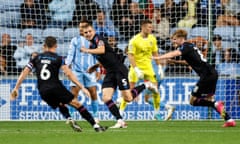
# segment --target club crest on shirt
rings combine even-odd
[[[153,46],[153,42],[151,40],[150,42],[150,46]]]
[[[98,42],[98,48],[100,46],[104,46],[104,41],[100,40]]]

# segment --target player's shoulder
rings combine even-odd
[[[149,36],[149,38],[157,39],[156,38],[153,34],[152,34],[147,35]]]
[[[183,45],[185,47],[193,47],[196,46],[192,43],[188,42],[184,42]]]
[[[156,37],[152,34],[149,34],[148,37],[149,40],[153,40],[156,41]]]
[[[192,49],[194,49],[195,45],[191,43],[187,42],[184,42],[179,48],[179,50],[184,51],[188,51]]]
[[[132,43],[138,43],[136,42],[140,41],[141,36],[139,32],[138,34],[134,35],[130,40],[129,42]]]
[[[88,40],[86,38],[80,35],[78,35],[76,36],[71,39],[71,43],[76,45],[80,42],[85,42]]]

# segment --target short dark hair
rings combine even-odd
[[[80,23],[85,23],[92,24],[92,22],[88,20],[86,16],[82,16],[81,21],[80,19]]]
[[[152,24],[152,21],[148,19],[143,20],[141,22],[141,26],[145,25],[146,24]]]
[[[104,13],[102,14],[106,15],[104,10],[99,9],[98,11],[97,9],[97,13]]]
[[[222,40],[222,37],[219,35],[214,35],[213,37],[213,41]]]
[[[50,48],[57,44],[57,39],[55,37],[51,36],[47,36],[45,39],[44,44],[46,46],[49,48]]]

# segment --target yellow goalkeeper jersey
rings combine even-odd
[[[157,42],[156,37],[151,34],[149,34],[147,38],[143,38],[141,34],[140,33],[136,35],[130,40],[128,48],[128,53],[132,54],[134,56],[136,63],[137,67],[141,69],[143,71],[152,71],[152,53],[158,51]]]

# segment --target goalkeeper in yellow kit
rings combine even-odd
[[[152,22],[149,20],[143,20],[141,24],[141,32],[136,35],[130,40],[128,48],[128,56],[130,63],[129,80],[130,84],[130,88],[133,88],[138,81],[140,80],[149,81],[155,85],[156,86],[156,90],[152,92],[152,99],[151,104],[153,104],[154,110],[154,115],[155,119],[160,120],[161,118],[160,113],[159,115],[160,103],[160,96],[159,92],[157,88],[157,81],[155,73],[152,64],[152,56],[157,56],[158,54],[158,50],[156,37],[151,34],[153,29]],[[158,65],[158,73],[163,79],[164,75],[163,71],[159,60],[156,60],[156,64]],[[123,99],[120,105],[120,112],[122,115],[125,108],[126,108],[127,104]]]

